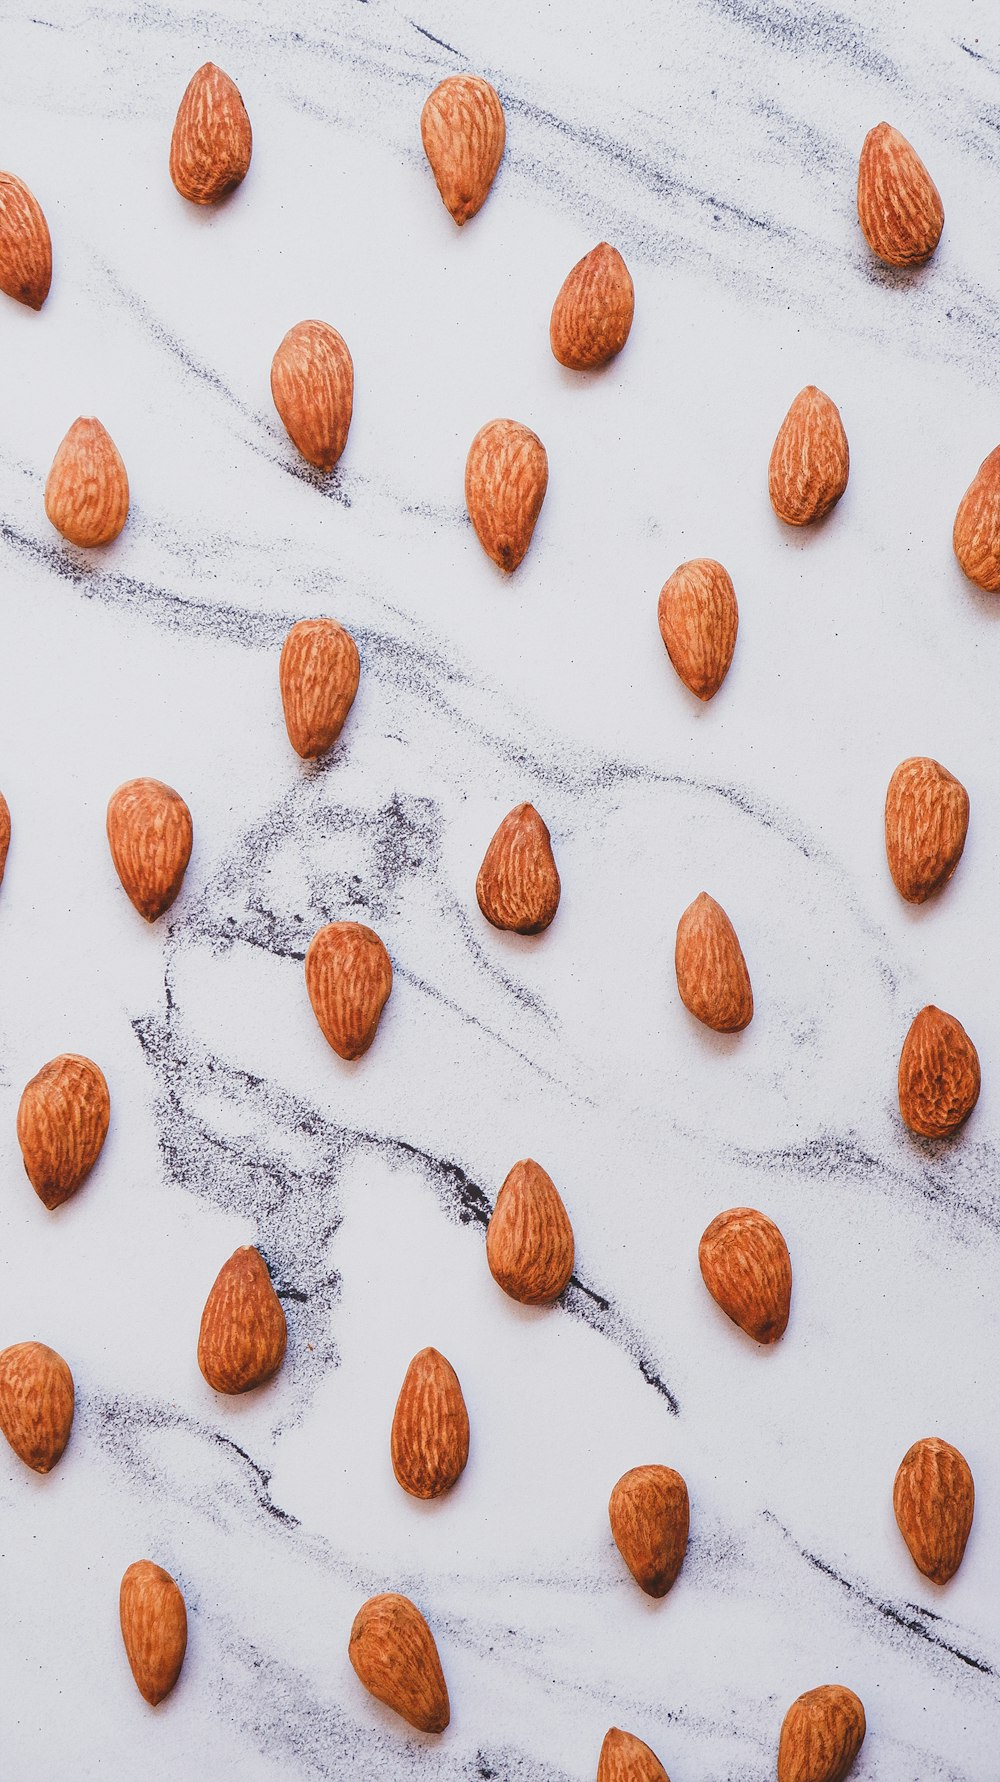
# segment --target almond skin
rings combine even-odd
[[[681,564],[664,584],[659,597],[658,618],[661,636],[673,667],[684,684],[702,701],[708,701],[717,693],[731,666],[738,631],[738,607],[733,583],[723,565],[712,559],[697,559]]]
[[[906,902],[922,904],[951,878],[964,851],[969,819],[969,796],[962,784],[937,761],[922,756],[903,760],[891,777],[885,803],[885,835],[888,864],[895,886]]]
[[[338,738],[356,696],[360,675],[360,657],[352,635],[330,618],[303,619],[291,627],[282,648],[279,667],[279,681],[286,728],[291,746],[304,759],[314,759],[325,753]]]
[[[0,171],[0,287],[7,295],[37,311],[41,308],[50,289],[52,270],[51,242],[47,223],[40,206],[27,186],[13,174]]]
[[[391,993],[393,977],[391,961],[384,945],[372,928],[350,921],[327,924],[316,933],[306,954],[305,973],[307,990],[317,1022],[331,1047],[345,1060],[355,1060],[366,1052],[373,1041],[385,1003]]]
[[[574,1262],[574,1234],[565,1206],[550,1176],[538,1163],[526,1158],[512,1166],[499,1192],[486,1234],[487,1263],[494,1278],[505,1293],[521,1303],[535,1305],[549,1304],[558,1298],[571,1278]]]
[[[544,446],[532,430],[510,419],[494,419],[479,430],[469,450],[465,475],[465,495],[469,517],[486,554],[507,574],[516,569],[526,555],[546,492],[548,477],[548,461]]]
[[[738,938],[726,913],[716,901],[703,891],[682,914],[678,924],[675,947],[675,968],[679,995],[690,1013],[715,1031],[727,1033],[742,1031],[753,1017],[753,996],[748,972]]]
[[[953,546],[956,557],[965,575],[982,590],[991,593],[1000,592],[1000,447],[996,447],[984,460],[959,506],[953,530]]]
[[[965,1121],[977,1103],[981,1084],[980,1064],[976,1048],[958,1019],[929,1004],[917,1014],[906,1036],[899,1061],[898,1088],[900,1110],[905,1125],[917,1136],[935,1139],[950,1135]]]
[[[271,366],[271,389],[275,407],[292,442],[305,459],[325,474],[332,470],[345,449],[353,412],[354,374],[352,358],[347,345],[336,329],[322,321],[307,320],[292,326],[277,348]]]
[[[148,922],[154,921],[172,905],[180,890],[192,850],[193,834],[191,814],[185,802],[174,789],[153,778],[138,778],[121,784],[109,801],[106,825],[111,856],[120,880],[133,905]]]
[[[907,138],[884,121],[870,130],[864,141],[859,162],[857,204],[859,221],[869,246],[880,259],[895,268],[922,264],[933,255],[942,234],[944,215],[941,198],[928,171]]]
[[[620,352],[628,339],[634,317],[634,285],[623,258],[614,247],[603,241],[575,265],[567,276],[555,301],[550,320],[550,345],[556,360],[569,369],[586,370],[605,364]]]
[[[11,821],[9,807],[4,796],[0,792],[0,885],[2,885],[11,835]]]
[[[350,1635],[348,1658],[366,1690],[420,1731],[440,1733],[448,1726],[450,1718],[449,1697],[434,1638],[422,1614],[406,1596],[388,1592],[366,1601],[355,1618]]]
[[[807,386],[796,396],[778,432],[769,463],[769,493],[772,506],[779,519],[792,526],[807,525],[823,517],[839,501],[847,486],[849,474],[849,448],[839,411],[830,398],[814,386]]]
[[[430,1346],[415,1355],[408,1368],[397,1401],[391,1429],[391,1460],[396,1480],[408,1494],[424,1500],[439,1497],[453,1486],[467,1465],[470,1438],[469,1419],[458,1376],[446,1358]]]
[[[599,1758],[596,1782],[670,1782],[664,1768],[650,1747],[633,1735],[618,1728],[611,1728],[605,1736]]]
[[[777,1782],[843,1782],[860,1750],[866,1731],[865,1713],[860,1699],[848,1687],[827,1685],[809,1691],[797,1698],[786,1713],[781,1730],[777,1764]]]
[[[169,1694],[177,1681],[185,1656],[187,1641],[187,1615],[182,1593],[171,1575],[150,1560],[139,1560],[130,1565],[123,1576],[120,1588],[120,1624],[125,1651],[137,1688],[148,1703],[155,1706]]]
[[[197,1352],[198,1365],[205,1379],[214,1390],[231,1395],[244,1393],[271,1380],[280,1370],[286,1352],[287,1328],[284,1311],[274,1290],[266,1264],[256,1248],[250,1246],[239,1248],[221,1269],[207,1299],[201,1321]]]
[[[84,1056],[64,1053],[44,1065],[23,1090],[17,1114],[17,1134],[26,1173],[40,1199],[50,1211],[63,1203],[83,1184],[100,1155],[109,1127],[110,1101],[106,1079],[97,1065]]]
[[[169,166],[170,176],[180,196],[202,206],[217,202],[241,183],[249,168],[252,152],[252,129],[239,89],[226,73],[209,61],[194,73],[181,100],[171,138]]]
[[[53,527],[72,544],[82,548],[94,548],[108,544],[121,534],[129,512],[129,484],[125,466],[110,435],[96,418],[80,417],[75,421],[60,444],[47,479],[44,496],[45,511]]]
[[[628,1471],[614,1487],[608,1508],[613,1538],[628,1568],[645,1593],[658,1599],[666,1595],[675,1581],[684,1558],[689,1534],[689,1500],[686,1484],[679,1473],[662,1465],[646,1465]]]
[[[789,1253],[781,1231],[767,1216],[752,1208],[738,1207],[719,1214],[708,1226],[699,1244],[699,1264],[706,1287],[724,1313],[760,1344],[771,1344],[784,1334],[789,1318],[792,1277]]]
[[[427,98],[421,113],[421,133],[424,149],[442,200],[456,223],[461,227],[480,210],[488,195],[502,158],[505,144],[505,118],[500,98],[488,80],[464,73],[444,79]]]
[[[975,1497],[973,1476],[965,1458],[957,1449],[939,1438],[924,1438],[911,1446],[900,1465],[894,1482],[893,1503],[897,1523],[918,1571],[937,1584],[944,1585],[959,1571],[973,1522]]]
[[[477,901],[484,916],[495,927],[524,934],[535,934],[550,926],[559,905],[561,885],[552,850],[549,829],[530,802],[512,808],[497,829],[486,852],[476,882]]]
[[[60,1355],[42,1343],[31,1341],[12,1346],[0,1353],[0,1429],[19,1458],[36,1472],[46,1474],[55,1466],[65,1450],[72,1427],[75,1405],[74,1382],[69,1368]]]

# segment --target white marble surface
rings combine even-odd
[[[56,250],[52,295],[40,315],[1,303],[0,776],[15,828],[0,904],[0,1343],[38,1336],[65,1354],[78,1380],[79,1416],[64,1462],[46,1479],[0,1453],[0,1760],[5,1778],[588,1780],[612,1722],[650,1741],[675,1782],[767,1782],[787,1702],[824,1680],[857,1688],[870,1718],[858,1782],[988,1782],[995,1776],[1000,1680],[1000,1387],[998,1381],[997,661],[1000,605],[964,583],[949,549],[956,502],[1000,432],[996,229],[1000,61],[983,2],[681,0],[464,6],[456,0],[106,5],[4,7],[2,164],[24,177],[46,209]],[[77,1198],[50,1216],[24,1178],[13,1125],[22,1083],[60,1050],[91,1054],[108,1074],[114,1111],[105,1156]],[[579,1284],[555,1310],[522,1311],[496,1289],[484,1265],[483,1218],[511,1162],[527,1153],[551,1170],[576,1226]],[[194,1360],[203,1298],[238,1243],[259,1241],[287,1304],[291,1348],[279,1381],[243,1402],[215,1398]],[[361,1600],[384,1587],[411,1593],[436,1629],[454,1712],[442,1739],[422,1739],[364,1695],[347,1662],[347,1630]],[[269,404],[270,354],[291,323],[316,314],[342,330],[357,366],[356,414],[342,465],[327,487],[303,471]],[[922,910],[902,905],[885,868],[880,812],[890,770],[912,752],[941,758],[971,791],[970,841],[953,885]],[[928,269],[898,276],[874,265],[854,219],[855,160],[866,128],[885,116],[915,141],[944,195],[946,233]],[[696,1266],[697,1237],[719,1209],[758,1204],[786,1231],[796,1276],[791,1325],[775,1352],[759,1352],[709,1301]],[[461,479],[469,439],[495,413],[528,422],[548,446],[551,485],[529,556],[509,581],[485,559],[464,516]],[[459,233],[441,206],[419,145],[419,106],[437,79],[468,67],[495,81],[508,112],[508,154],[481,216]],[[431,1342],[459,1369],[473,1425],[471,1464],[452,1495],[428,1508],[403,1496],[388,1467],[388,1422],[408,1359]],[[195,813],[195,855],[172,915],[148,930],[118,888],[103,837],[109,791],[143,772],[177,785]],[[397,982],[371,1054],[347,1067],[325,1045],[306,1002],[300,958],[317,925],[347,914],[372,922],[392,951]],[[361,693],[334,757],[309,770],[288,750],[276,688],[278,645],[293,618],[329,611],[352,628],[363,654]],[[894,1527],[890,1485],[906,1446],[931,1432],[957,1443],[975,1471],[978,1515],[963,1570],[944,1591],[920,1579]],[[165,168],[172,117],[190,72],[211,57],[239,82],[255,130],[252,172],[224,208],[202,215],[175,195]],[[898,1050],[913,1012],[930,1000],[958,1014],[981,1050],[984,1095],[965,1131],[941,1148],[908,1139],[894,1099]],[[853,456],[850,489],[826,525],[794,536],[769,511],[766,457],[789,400],[814,381],[841,405]],[[655,627],[658,587],[690,555],[723,560],[737,585],[742,625],[731,677],[706,709],[676,682]],[[134,501],[124,536],[99,555],[64,547],[45,522],[41,489],[56,445],[77,413],[97,413],[126,459]],[[474,873],[500,815],[529,797],[549,821],[565,890],[555,925],[539,940],[500,936],[478,914]],[[680,1581],[661,1604],[642,1598],[611,1544],[606,1497],[621,1471],[648,1460],[676,1465],[690,1483],[693,1539]],[[758,1011],[743,1037],[715,1039],[679,1006],[671,966],[676,917],[703,887],[727,907],[745,944]],[[601,237],[623,250],[638,290],[632,340],[606,373],[577,378],[550,357],[547,314],[568,267]],[[174,1696],[153,1712],[132,1687],[116,1624],[120,1572],[146,1554],[178,1576],[190,1607],[189,1657]]]

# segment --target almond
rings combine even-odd
[[[942,233],[944,214],[940,196],[928,171],[907,138],[884,121],[868,132],[861,151],[858,174],[857,207],[861,228],[874,254],[893,267],[905,267],[923,263],[933,255]]]
[[[751,983],[739,941],[727,914],[716,901],[703,891],[683,913],[678,924],[675,947],[675,970],[680,998],[692,1015],[715,1031],[727,1033],[742,1031],[749,1023],[754,1013]]]
[[[50,1211],[63,1203],[82,1185],[101,1153],[109,1127],[110,1101],[106,1079],[97,1065],[84,1056],[64,1053],[47,1063],[27,1084],[21,1096],[17,1117],[17,1134],[26,1173],[40,1199]]]
[[[703,702],[716,695],[729,670],[735,648],[738,625],[738,608],[732,580],[722,565],[713,559],[696,559],[679,565],[664,585],[659,596],[658,615],[660,633],[673,667],[684,684]]]
[[[634,289],[632,280],[621,254],[606,242],[602,242],[575,265],[567,276],[555,301],[550,320],[550,345],[556,360],[569,369],[585,370],[605,364],[620,352],[628,339],[634,316]]]
[[[552,850],[549,829],[530,802],[515,807],[505,817],[490,842],[477,878],[476,893],[482,913],[493,926],[523,934],[536,934],[549,926],[558,908],[561,886]]]
[[[279,680],[286,727],[291,745],[303,759],[313,759],[325,753],[338,738],[356,696],[360,674],[360,658],[352,635],[330,618],[303,619],[291,627],[282,648],[279,667]]]
[[[442,1732],[450,1721],[450,1703],[435,1640],[422,1614],[407,1597],[389,1592],[368,1600],[359,1611],[352,1626],[349,1645],[350,1662],[366,1690],[405,1719],[410,1724],[422,1732]]]
[[[330,1046],[344,1059],[355,1060],[366,1052],[373,1041],[385,1003],[392,991],[393,973],[389,955],[379,936],[365,925],[349,921],[331,923],[318,930],[308,949],[305,962],[306,987],[316,1019]]]
[[[169,1694],[176,1682],[183,1664],[187,1642],[187,1615],[182,1593],[170,1574],[150,1560],[139,1560],[130,1565],[123,1576],[120,1588],[120,1620],[123,1643],[136,1685],[147,1702],[155,1706]]]
[[[894,1482],[893,1503],[897,1523],[918,1571],[937,1584],[944,1585],[959,1571],[973,1522],[975,1495],[973,1476],[965,1458],[957,1449],[939,1438],[923,1438],[912,1445],[900,1465]]]
[[[964,1122],[977,1103],[981,1084],[980,1064],[976,1048],[958,1019],[929,1004],[917,1014],[906,1036],[899,1061],[898,1092],[901,1115],[908,1129],[918,1136],[935,1139],[950,1135]]]
[[[490,190],[503,155],[505,140],[505,118],[499,95],[487,80],[468,74],[446,77],[427,98],[421,113],[421,133],[424,149],[442,200],[456,223],[461,227],[480,210]]]
[[[526,1158],[512,1166],[499,1192],[486,1234],[487,1263],[494,1278],[506,1294],[523,1304],[545,1305],[557,1299],[570,1280],[574,1263],[574,1234],[565,1206],[550,1176],[538,1163]]]
[[[618,1728],[611,1728],[605,1736],[599,1758],[596,1782],[670,1782],[664,1768],[650,1747],[633,1735]]]
[[[447,1359],[431,1346],[415,1355],[408,1368],[397,1401],[391,1429],[391,1459],[396,1480],[407,1493],[421,1499],[436,1498],[452,1488],[467,1464],[470,1438],[469,1419],[458,1376]]]
[[[285,1314],[274,1288],[265,1262],[257,1249],[248,1245],[237,1250],[220,1271],[206,1301],[199,1332],[197,1355],[199,1367],[208,1384],[216,1391],[232,1395],[249,1391],[271,1380],[279,1372],[286,1353],[287,1329]]]
[[[325,473],[333,469],[345,449],[353,412],[354,376],[352,357],[344,340],[333,327],[321,321],[307,320],[294,325],[286,334],[274,354],[271,369],[271,392],[277,412],[292,442],[306,460]]]
[[[173,904],[180,890],[192,850],[193,832],[190,810],[179,794],[166,784],[152,778],[137,778],[120,785],[109,801],[106,825],[112,860],[123,887],[135,908],[149,923],[155,920]]]
[[[739,1206],[715,1216],[703,1234],[699,1247],[699,1262],[702,1276],[710,1294],[728,1317],[759,1343],[771,1344],[783,1335],[788,1323],[792,1282],[791,1266],[787,1246],[779,1228],[765,1215],[754,1209]]]
[[[495,419],[480,429],[469,450],[465,475],[466,506],[473,526],[486,554],[507,574],[517,568],[527,552],[546,492],[549,466],[544,446],[532,430],[510,419]]]
[[[969,797],[963,785],[938,762],[925,756],[906,759],[896,768],[889,783],[885,807],[885,834],[888,863],[895,886],[905,900],[919,905],[950,880],[962,855],[969,823]]]
[[[31,1341],[9,1347],[0,1354],[0,1429],[19,1458],[36,1472],[47,1475],[65,1451],[73,1423],[75,1404],[74,1382],[69,1368],[60,1355],[42,1343]]]
[[[42,307],[50,289],[52,270],[51,242],[46,220],[39,204],[27,186],[14,174],[0,171],[0,287],[7,295],[37,311]]]
[[[953,546],[956,557],[965,575],[982,590],[992,593],[1000,592],[1000,447],[996,447],[984,460],[959,506],[953,530]]]
[[[203,206],[217,202],[241,183],[249,168],[252,152],[252,129],[239,89],[228,75],[210,61],[194,73],[181,100],[173,130],[170,149],[170,176],[180,196]]]
[[[781,1730],[777,1764],[777,1782],[844,1782],[865,1738],[866,1724],[863,1704],[854,1692],[840,1685],[825,1685],[806,1692],[795,1701],[786,1713]]]
[[[798,527],[822,518],[839,501],[847,486],[849,473],[849,448],[839,411],[830,398],[814,386],[807,386],[796,396],[778,432],[769,463],[769,495],[775,514],[784,522]]]
[[[9,807],[4,796],[0,792],[0,884],[2,884],[4,875],[11,834],[11,821]]]
[[[47,479],[44,496],[46,515],[57,531],[72,544],[89,549],[110,543],[121,533],[129,512],[129,488],[127,471],[112,439],[98,419],[81,417],[75,421],[60,444]]]
[[[689,1499],[686,1485],[680,1474],[665,1465],[644,1465],[628,1471],[615,1485],[608,1508],[613,1538],[626,1564],[643,1591],[657,1599],[666,1595],[675,1581],[684,1558],[689,1534]]]

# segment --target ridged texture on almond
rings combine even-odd
[[[973,1522],[975,1494],[972,1472],[961,1452],[940,1438],[923,1438],[911,1446],[900,1465],[894,1482],[893,1503],[897,1523],[918,1571],[939,1585],[947,1583],[960,1568]]]
[[[929,1004],[916,1015],[904,1042],[898,1068],[898,1091],[901,1116],[911,1132],[925,1138],[942,1138],[954,1132],[973,1110],[980,1094],[981,1078],[979,1058],[975,1046],[958,1019]]]
[[[187,1615],[182,1593],[170,1574],[150,1560],[139,1560],[130,1565],[123,1576],[120,1588],[120,1623],[124,1647],[137,1688],[148,1703],[155,1706],[173,1689],[181,1670],[187,1646]]]
[[[772,506],[779,519],[792,526],[806,525],[823,517],[839,501],[847,486],[849,474],[849,447],[839,411],[830,398],[814,386],[807,386],[796,396],[778,432],[769,463],[769,493]]]
[[[494,927],[531,935],[545,929],[553,919],[559,904],[561,886],[547,825],[529,802],[513,808],[500,824],[487,849],[476,882],[477,899],[482,913]]]
[[[487,1231],[486,1250],[488,1265],[496,1282],[509,1296],[522,1303],[536,1305],[551,1303],[562,1293],[572,1274],[574,1259],[574,1234],[565,1206],[550,1176],[538,1163],[526,1158],[513,1166],[500,1189]]]
[[[959,506],[953,530],[953,546],[956,557],[965,575],[982,590],[992,593],[1000,592],[1000,445],[983,462]]]
[[[615,1485],[609,1504],[609,1515],[613,1537],[622,1557],[645,1594],[658,1598],[667,1594],[677,1577],[686,1551],[689,1529],[689,1500],[686,1484],[679,1473],[665,1466],[647,1465],[630,1470]]]
[[[477,535],[488,556],[506,573],[516,569],[526,554],[545,495],[549,475],[546,450],[534,432],[511,419],[495,419],[480,429],[471,445],[466,463],[465,492],[468,512]]]
[[[214,1390],[231,1395],[246,1392],[269,1381],[278,1373],[286,1353],[287,1329],[284,1311],[274,1290],[266,1264],[256,1248],[250,1246],[239,1248],[221,1269],[206,1302],[201,1321],[197,1352],[198,1364],[205,1379]]]
[[[682,914],[678,924],[675,947],[675,968],[679,994],[687,1009],[703,1023],[718,1032],[736,1032],[744,1029],[753,1017],[753,995],[749,976],[739,940],[726,913],[716,901],[703,891]]]
[[[277,348],[271,366],[271,389],[275,406],[287,433],[302,456],[324,473],[331,471],[345,449],[353,413],[354,375],[352,358],[347,345],[336,329],[322,321],[307,320],[292,326]]]
[[[617,1728],[610,1728],[605,1737],[599,1758],[596,1782],[670,1782],[666,1772],[651,1748],[632,1734]]]
[[[279,667],[279,682],[287,732],[291,745],[303,759],[315,758],[326,752],[338,738],[358,690],[361,660],[352,636],[331,618],[303,619],[291,627],[282,648]]]
[[[658,615],[660,634],[677,675],[700,700],[707,701],[717,693],[730,668],[738,631],[738,609],[734,586],[724,566],[712,559],[695,559],[680,565],[665,583],[659,596]]]
[[[0,171],[0,288],[9,296],[37,310],[41,308],[50,289],[52,266],[51,242],[46,220],[39,204],[27,186],[14,174]]]
[[[17,1117],[17,1133],[26,1172],[39,1197],[50,1210],[62,1204],[81,1186],[99,1157],[107,1134],[110,1116],[110,1099],[106,1081],[99,1067],[87,1057],[65,1053],[48,1062],[27,1084],[21,1096]]]
[[[625,262],[617,249],[603,241],[575,265],[567,276],[555,301],[550,320],[550,345],[555,358],[568,369],[585,370],[605,364],[622,350],[628,338],[634,315],[634,286]]]
[[[109,801],[106,825],[112,860],[122,885],[134,906],[147,921],[153,922],[173,904],[180,890],[192,850],[193,832],[191,814],[181,795],[165,784],[152,778],[138,778],[120,785]]]
[[[773,1343],[783,1335],[788,1323],[792,1282],[790,1258],[783,1235],[775,1223],[756,1209],[737,1207],[716,1215],[705,1231],[699,1244],[699,1263],[706,1287],[721,1309],[750,1336],[763,1345]]]
[[[469,1419],[458,1376],[448,1360],[431,1346],[415,1355],[408,1368],[397,1401],[391,1429],[391,1457],[394,1474],[400,1486],[412,1496],[422,1499],[437,1498],[453,1486],[467,1464],[470,1438]]]
[[[0,792],[0,884],[2,884],[4,875],[11,834],[11,821],[9,807],[4,796]]]
[[[925,756],[905,759],[895,770],[888,786],[885,809],[885,832],[887,859],[892,877],[900,896],[912,903],[922,903],[951,879],[964,850],[969,820],[969,796],[960,782],[938,762]]]
[[[47,1474],[63,1455],[71,1431],[75,1406],[74,1382],[69,1367],[59,1354],[42,1343],[31,1341],[9,1347],[0,1354],[0,1428],[12,1448],[22,1461],[38,1473]]]
[[[356,1674],[369,1693],[402,1716],[410,1724],[421,1731],[439,1733],[448,1726],[450,1718],[449,1698],[434,1637],[424,1617],[408,1597],[388,1592],[368,1600],[357,1613],[350,1635],[349,1657]]]
[[[186,88],[179,107],[171,139],[169,167],[170,176],[179,194],[193,203],[205,205],[217,202],[241,183],[249,169],[252,153],[252,129],[239,89],[225,72],[209,61],[196,71]]]
[[[129,486],[126,468],[110,435],[96,418],[80,417],[74,422],[58,448],[46,482],[44,501],[47,518],[61,535],[77,547],[92,548],[108,544],[121,533],[129,512]]]
[[[866,1731],[865,1713],[860,1699],[847,1687],[825,1684],[798,1697],[787,1712],[781,1730],[777,1766],[777,1782],[843,1782],[860,1750]]]
[[[347,921],[328,924],[316,933],[306,954],[305,973],[307,990],[316,1019],[330,1046],[343,1058],[351,1061],[363,1055],[372,1043],[385,1004],[391,992],[393,977],[390,956],[378,935],[365,925]]]
[[[502,158],[505,142],[505,117],[499,96],[488,81],[465,73],[444,79],[427,98],[421,114],[421,133],[424,150],[444,204],[459,227],[477,213],[486,200]]]
[[[890,266],[904,267],[923,263],[933,255],[941,236],[945,216],[940,196],[928,171],[907,138],[884,121],[869,131],[862,148],[859,163],[857,198],[858,217],[865,236],[874,253]]]

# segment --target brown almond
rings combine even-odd
[[[305,972],[307,990],[316,1019],[330,1046],[344,1059],[355,1060],[364,1054],[371,1045],[392,986],[393,976],[390,957],[378,934],[363,924],[347,921],[328,924],[316,933],[306,953]]]
[[[544,447],[534,431],[510,419],[495,419],[479,429],[468,452],[465,476],[466,503],[470,519],[485,552],[507,574],[518,568],[528,549],[546,492],[548,477],[548,460]]]
[[[109,1127],[110,1099],[105,1076],[93,1061],[77,1054],[63,1054],[46,1063],[27,1084],[20,1099],[16,1127],[26,1173],[40,1199],[50,1211],[63,1203],[83,1184],[100,1155]]]
[[[571,1277],[574,1263],[574,1236],[566,1208],[550,1176],[537,1162],[525,1158],[512,1167],[499,1191],[486,1234],[486,1255],[491,1274],[506,1294],[523,1304],[539,1305],[551,1303],[559,1297]]]
[[[424,103],[421,116],[421,133],[424,150],[444,205],[460,227],[475,215],[485,202],[502,159],[505,143],[505,122],[503,108],[497,92],[488,81],[472,74],[449,76],[436,87]]]
[[[839,411],[830,398],[814,386],[807,386],[796,396],[780,428],[770,457],[768,481],[771,504],[779,520],[798,527],[821,519],[843,496],[849,477],[849,447]]]
[[[964,850],[969,820],[969,797],[963,785],[938,762],[925,756],[906,759],[896,768],[889,782],[885,807],[885,835],[887,858],[892,878],[901,896],[910,903],[921,904],[952,877]]]
[[[947,1583],[959,1570],[973,1523],[975,1497],[974,1480],[968,1464],[961,1452],[940,1438],[923,1438],[912,1445],[900,1465],[894,1482],[893,1503],[897,1523],[918,1571],[939,1585]]]
[[[0,792],[0,883],[2,885],[11,835],[11,821],[9,807],[5,797]]]
[[[865,1738],[866,1724],[863,1704],[854,1692],[840,1685],[824,1685],[809,1691],[797,1698],[786,1713],[781,1730],[777,1763],[777,1782],[844,1782]]]
[[[958,1019],[929,1004],[915,1016],[904,1042],[898,1067],[898,1094],[903,1123],[917,1136],[935,1139],[950,1135],[966,1120],[978,1101],[981,1083],[980,1064],[976,1048]]]
[[[965,575],[982,590],[992,593],[1000,592],[1000,445],[985,458],[959,506],[953,530],[953,546],[956,557]]]
[[[611,1728],[605,1736],[599,1758],[596,1782],[670,1782],[661,1763],[649,1746],[633,1735],[618,1728]]]
[[[279,1372],[285,1356],[287,1340],[286,1318],[263,1259],[256,1247],[248,1246],[238,1249],[220,1271],[206,1301],[199,1332],[197,1355],[199,1368],[209,1385],[216,1391],[232,1395],[244,1393],[269,1381]]]
[[[713,559],[696,559],[679,565],[664,585],[659,596],[658,619],[661,636],[675,671],[687,687],[702,701],[710,700],[719,690],[732,662],[738,630],[738,609],[734,586],[725,568]]]
[[[42,1343],[31,1341],[10,1346],[0,1354],[0,1428],[12,1448],[22,1461],[38,1473],[47,1474],[63,1455],[71,1431],[75,1407],[74,1381],[69,1367],[59,1354]]]
[[[754,1012],[752,989],[743,953],[735,931],[726,913],[716,901],[703,891],[683,913],[678,924],[675,947],[675,968],[679,995],[690,1013],[715,1031],[727,1033],[741,1031],[749,1024]]]
[[[142,777],[124,783],[113,793],[108,806],[106,828],[112,859],[123,887],[137,911],[151,923],[171,906],[178,895],[191,854],[193,839],[192,816],[185,802],[177,792],[159,780]]]
[[[291,745],[303,759],[313,759],[325,753],[338,738],[356,696],[360,675],[360,657],[352,635],[329,617],[299,620],[289,631],[282,648],[279,667],[279,682],[287,732]]]
[[[7,295],[37,311],[42,307],[50,289],[52,270],[51,240],[45,217],[39,204],[27,186],[13,173],[0,172],[0,287]]]
[[[194,203],[205,205],[217,202],[241,183],[249,169],[252,153],[252,129],[241,95],[231,77],[209,61],[194,73],[180,102],[171,139],[169,164],[170,176],[180,196]]]
[[[634,317],[634,286],[626,264],[617,249],[603,241],[575,265],[567,276],[555,301],[550,320],[550,345],[555,358],[568,369],[585,370],[606,364],[620,352],[628,339]]]
[[[706,1288],[727,1316],[759,1343],[771,1344],[783,1335],[788,1323],[792,1282],[790,1258],[783,1235],[775,1223],[756,1209],[737,1207],[716,1215],[703,1234],[699,1247],[699,1264]]]
[[[415,1355],[408,1368],[397,1401],[391,1429],[391,1459],[396,1480],[407,1493],[421,1499],[434,1499],[452,1488],[467,1464],[470,1438],[469,1419],[458,1376],[448,1360],[431,1346]]]
[[[943,229],[944,213],[940,195],[923,162],[906,138],[884,121],[868,132],[860,154],[857,193],[857,208],[860,225],[872,251],[886,263],[897,268],[917,265],[929,260],[937,247]]]
[[[183,1664],[187,1642],[187,1615],[182,1593],[170,1574],[150,1560],[139,1560],[128,1567],[121,1580],[119,1605],[121,1632],[126,1654],[137,1688],[148,1703],[155,1706],[168,1695],[176,1683]]]
[[[551,846],[551,838],[547,825],[530,803],[524,803],[509,811],[491,840],[476,880],[477,901],[484,916],[495,927],[524,934],[535,934],[550,926],[559,905],[561,885]]]
[[[274,354],[271,370],[271,392],[277,412],[292,442],[305,459],[326,474],[333,468],[345,449],[353,412],[354,388],[353,362],[347,345],[335,328],[321,321],[308,320],[294,325],[286,334]]]
[[[644,1465],[628,1471],[615,1485],[608,1508],[613,1538],[628,1568],[645,1593],[658,1599],[666,1595],[675,1581],[685,1556],[689,1530],[689,1499],[686,1485],[679,1472],[661,1465]]]
[[[46,482],[44,500],[46,515],[57,531],[72,544],[82,548],[95,548],[112,542],[121,533],[129,512],[129,486],[126,468],[110,435],[96,418],[80,417],[74,422],[58,448]]]
[[[434,1637],[424,1617],[408,1597],[388,1592],[368,1600],[356,1615],[350,1634],[349,1659],[366,1690],[420,1731],[440,1733],[448,1726],[450,1718],[449,1697]]]

